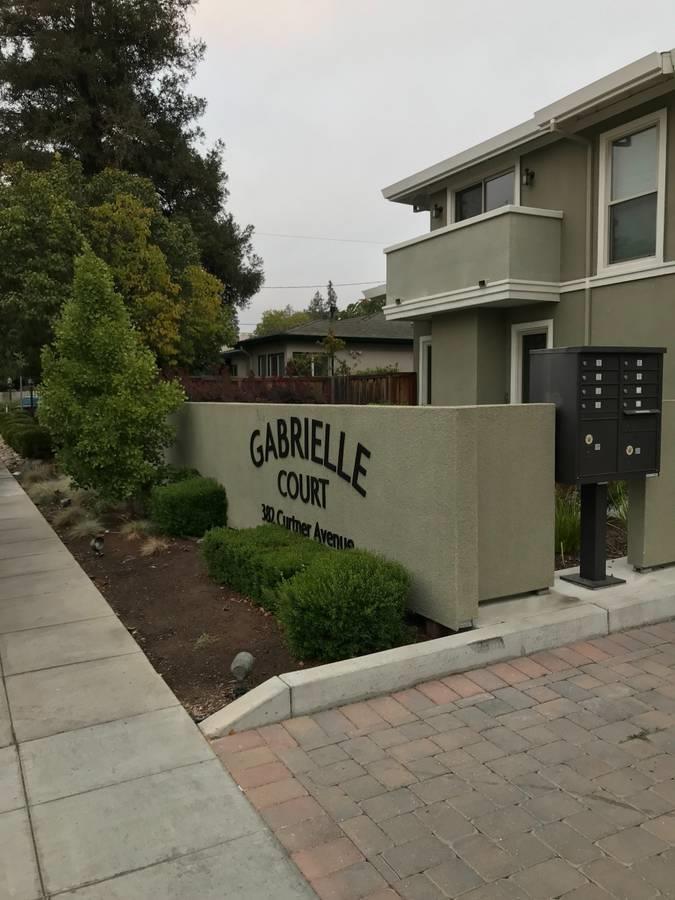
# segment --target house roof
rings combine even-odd
[[[315,342],[321,340],[332,329],[336,337],[353,342],[393,342],[400,343],[413,342],[413,327],[411,323],[400,321],[387,321],[381,311],[367,316],[362,316],[345,319],[316,319],[273,334],[261,336],[253,336],[240,342],[237,346],[248,347],[258,343],[289,339]]]
[[[672,89],[675,64],[675,49],[661,53],[655,52],[633,62],[537,111],[527,121],[384,188],[382,192],[385,199],[406,203],[415,203],[421,193],[433,183],[456,174],[472,166],[540,138],[556,139],[556,128],[564,124],[566,130],[573,131],[582,126],[590,115],[648,90],[666,86]]]

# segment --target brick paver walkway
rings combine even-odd
[[[675,898],[675,623],[666,623],[575,645],[425,684],[413,689],[216,740],[213,748],[321,898],[335,900],[355,898],[429,900],[460,896],[465,900],[566,898],[572,900]]]

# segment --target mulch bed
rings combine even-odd
[[[111,530],[104,538],[103,555],[99,557],[91,550],[89,538],[73,539],[62,532],[62,539],[140,645],[156,669],[164,678],[194,719],[198,721],[221,708],[235,697],[235,684],[229,670],[232,659],[240,650],[249,650],[257,660],[247,686],[252,687],[273,676],[303,666],[288,652],[276,620],[245,598],[212,582],[208,577],[195,540],[171,540],[168,548],[152,556],[140,556],[141,540],[132,540]]]
[[[627,555],[627,534],[624,526],[619,520],[609,519],[607,527],[607,539],[606,543],[608,560],[624,557]],[[571,568],[578,566],[580,561],[579,554],[572,555],[566,554],[564,560],[558,552],[555,558],[555,570]]]

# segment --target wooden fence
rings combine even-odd
[[[375,375],[358,375],[318,377],[290,376],[263,378],[256,377],[232,378],[226,375],[212,376],[179,376],[189,401],[298,403],[410,405],[417,405],[417,377],[415,372]]]

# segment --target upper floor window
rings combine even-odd
[[[506,205],[514,204],[514,192],[515,174],[514,169],[510,171],[488,178],[461,190],[455,192],[454,221],[458,222]]]
[[[666,115],[663,110],[602,135],[600,143],[599,214],[599,238],[598,271],[620,264],[634,265],[637,260],[659,261],[663,259]]]

